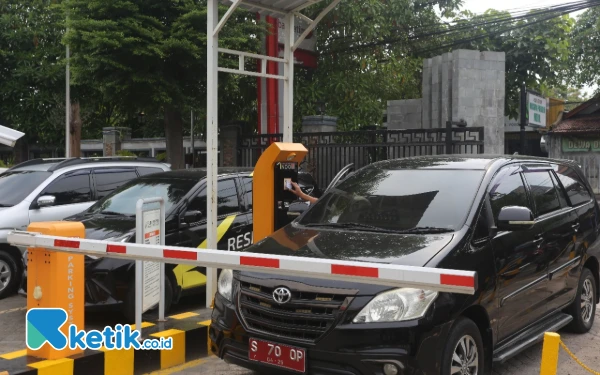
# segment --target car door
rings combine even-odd
[[[344,179],[351,173],[354,171],[354,164],[352,163],[347,165],[338,172],[334,177],[328,186],[325,190],[323,194],[324,194],[333,187],[339,182]]]
[[[564,288],[564,292],[557,304],[565,304],[570,302],[578,285],[579,279],[578,267],[587,249],[588,244],[592,244],[596,241],[598,234],[596,230],[598,217],[598,209],[593,195],[588,188],[582,176],[577,172],[575,168],[567,165],[562,165],[554,164],[553,167],[555,173],[558,178],[561,191],[565,193],[568,204],[573,209],[577,216],[577,221],[571,225],[574,248],[569,254],[565,254],[560,260],[560,263],[550,270],[551,282],[556,283],[555,288]]]
[[[542,226],[544,242],[539,249],[537,255],[541,265],[547,265],[548,271],[547,298],[546,302],[547,312],[555,311],[568,303],[572,292],[566,289],[566,280],[564,273],[570,271],[575,264],[575,245],[573,240],[574,228],[578,221],[577,215],[574,209],[569,206],[562,190],[557,188],[557,181],[551,166],[547,165],[529,165],[524,169],[523,174],[530,190],[535,209],[535,220],[537,224]]]
[[[37,196],[55,196],[55,203],[51,206],[39,207],[37,203],[37,199],[31,204],[29,214],[30,222],[38,222],[60,220],[83,211],[90,207],[93,202],[93,193],[91,183],[91,171],[88,169],[84,169],[65,173],[53,181]]]
[[[244,229],[247,228],[246,216],[242,214],[241,209],[240,197],[234,176],[218,180],[217,209],[218,220],[217,237],[217,248],[221,250],[234,250],[247,244],[251,245],[251,232],[244,238]],[[202,188],[189,202],[186,211],[199,213],[197,221],[188,223],[186,228],[180,232],[180,246],[202,248],[206,248],[206,234],[207,228],[206,213],[206,190]],[[205,268],[179,264],[174,271],[184,290],[195,288],[206,284]]]
[[[541,225],[535,224],[530,229],[514,231],[499,231],[492,237],[492,245],[497,272],[498,300],[500,311],[497,323],[499,340],[503,340],[534,322],[545,314],[546,310],[545,304],[547,289],[547,266],[540,263],[539,249],[543,244],[543,231]],[[512,165],[502,169],[494,179],[488,190],[493,219],[497,220],[501,208],[507,206],[520,206],[532,209],[527,188],[523,179],[519,165]]]
[[[96,196],[95,197],[96,200],[100,200],[124,184],[138,177],[138,176],[134,167],[112,167],[108,168],[97,168],[93,169],[93,178]]]

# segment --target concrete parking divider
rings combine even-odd
[[[197,313],[191,312],[170,316],[166,323],[142,322],[142,338],[174,337],[173,349],[168,351],[154,350],[109,350],[105,348],[98,350],[87,350],[80,354],[68,356],[59,359],[49,360],[28,355],[26,349],[8,353],[0,354],[0,375],[126,375],[143,374],[161,370],[206,357],[210,354],[208,347],[208,330],[210,322]]]

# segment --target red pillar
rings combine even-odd
[[[267,79],[267,124],[268,134],[276,134],[279,127],[278,94],[278,79]],[[279,20],[276,18],[268,16],[267,18],[267,22],[270,26],[270,31],[266,38],[266,48],[267,56],[274,57],[278,57],[279,52],[278,39],[278,24]],[[278,75],[278,62],[269,61],[267,64],[267,73],[273,75]]]

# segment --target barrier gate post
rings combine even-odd
[[[61,327],[61,331],[68,337],[68,326],[74,324],[78,330],[84,329],[84,255],[56,251],[33,247],[28,249],[27,307],[28,311],[33,308],[62,308],[68,313],[67,322]],[[85,226],[79,222],[38,222],[28,225],[28,231],[52,236],[85,238]],[[83,353],[82,349],[70,349],[56,350],[47,342],[38,350],[27,349],[28,355],[46,359],[59,359],[76,354]],[[78,241],[72,241],[67,237],[58,242],[63,246],[71,248],[78,248]]]

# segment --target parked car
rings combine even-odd
[[[600,211],[589,184],[575,162],[525,157],[429,156],[379,162],[358,170],[330,189],[295,221],[249,248],[249,252],[477,271],[477,287],[474,295],[445,293],[417,288],[394,288],[356,282],[345,282],[256,272],[223,270],[220,275],[209,334],[213,352],[226,361],[261,373],[356,374],[490,374],[493,362],[502,362],[542,339],[544,333],[566,327],[583,334],[592,328],[598,296],[600,244],[598,240]]]
[[[7,244],[7,233],[15,229],[25,229],[32,222],[60,220],[89,208],[96,200],[101,199],[126,182],[139,176],[169,170],[168,166],[153,159],[146,159],[131,157],[111,158],[34,159],[17,165],[0,174],[0,210],[2,214],[0,218],[0,299],[17,291],[23,270],[22,257],[23,250]]]
[[[206,169],[188,169],[143,176],[124,185],[96,203],[87,210],[66,220],[81,221],[86,226],[86,238],[122,242],[135,242],[136,220],[136,202],[141,198],[163,197],[165,202],[165,241],[167,245],[200,248],[205,247],[206,231]],[[252,168],[220,168],[218,183],[218,248],[231,251],[245,249],[253,243],[252,192]],[[86,311],[121,310],[129,321],[134,321],[135,303],[135,289],[134,285],[135,261],[112,258],[97,258],[85,256]],[[193,266],[169,264],[166,268],[166,311],[183,296],[205,292],[206,282],[205,269]],[[309,174],[301,173],[298,180],[300,186],[306,194],[319,197],[320,191]],[[25,279],[21,293],[25,294],[26,284]]]

